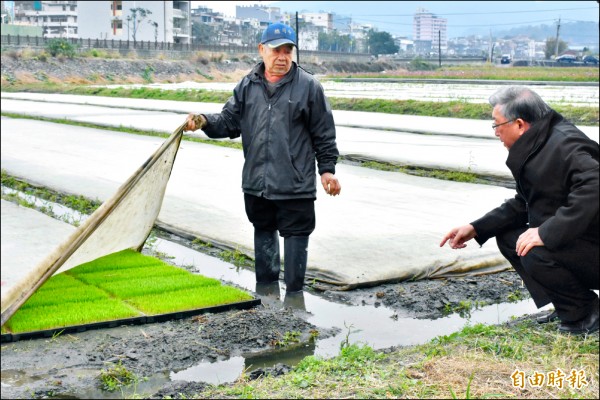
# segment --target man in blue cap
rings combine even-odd
[[[201,129],[210,138],[236,138],[241,136],[245,160],[242,173],[242,187],[247,215],[254,228],[255,267],[257,287],[278,282],[280,270],[279,234],[284,238],[284,278],[287,293],[302,293],[307,261],[308,238],[315,228],[316,173],[315,160],[325,193],[334,196],[340,194],[341,186],[335,175],[335,167],[339,153],[336,142],[336,132],[332,112],[321,85],[313,76],[293,62],[293,54],[296,43],[296,33],[289,25],[274,22],[264,30],[258,49],[262,59],[236,86],[231,97],[219,114],[188,114],[186,131]]]

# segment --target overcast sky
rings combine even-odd
[[[523,25],[555,25],[560,18],[562,23],[581,21],[591,21],[598,22],[598,1],[592,1],[191,1],[193,9],[201,4],[230,16],[235,16],[235,6],[259,4],[280,7],[283,12],[305,11],[314,12],[324,11],[352,17],[355,22],[370,24],[381,30],[400,36],[411,36],[413,16],[418,7],[424,8],[442,18],[446,18],[449,37],[462,35],[472,31],[504,30]]]

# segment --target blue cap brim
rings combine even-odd
[[[282,46],[280,45],[290,44],[295,46],[295,44],[292,40],[283,38],[281,39],[276,39],[263,44],[270,46],[268,47],[272,48],[276,48]]]

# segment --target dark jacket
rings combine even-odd
[[[583,239],[599,244],[599,145],[566,120],[558,113],[551,111],[545,118],[532,125],[511,147],[506,163],[515,178],[517,192],[516,196],[472,223],[477,233],[476,240],[481,245],[490,238],[508,230],[520,227],[539,227],[539,234],[546,247],[552,251],[568,245],[576,239]]]
[[[339,154],[336,144],[336,133],[332,112],[321,85],[314,77],[293,63],[290,72],[278,83],[274,94],[269,97],[264,76],[264,63],[261,62],[246,76],[240,81],[234,90],[233,95],[224,106],[221,113],[206,115],[207,124],[203,131],[211,138],[235,138],[241,135],[245,160],[242,175],[242,188],[244,193],[276,200],[304,198],[316,198],[316,175],[315,160],[317,161],[319,174],[327,172],[335,173],[335,165]]]

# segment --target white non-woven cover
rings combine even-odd
[[[52,251],[34,268],[15,282],[3,280],[1,304],[2,310],[2,326],[18,309],[42,284],[54,274],[61,272],[103,256],[128,248],[140,250],[148,236],[160,211],[164,195],[183,133],[183,124],[138,168],[130,178],[117,189],[116,193],[109,198],[77,229],[63,242]]]
[[[317,226],[309,241],[307,277],[343,289],[371,285],[381,282],[455,274],[474,274],[509,268],[491,239],[481,248],[473,241],[462,251],[439,247],[440,240],[452,227],[470,222],[514,195],[514,190],[494,186],[460,183],[376,170],[339,163],[335,172],[342,185],[341,196],[327,196],[318,182],[316,208]],[[138,160],[147,148],[157,142],[157,138],[35,121],[2,119],[2,166],[9,174],[24,177],[52,188],[93,198],[106,198],[115,190],[121,171],[130,171],[132,160]],[[240,150],[186,141],[181,146],[157,221],[161,225],[253,256],[253,228],[245,214],[241,182],[243,154]]]

